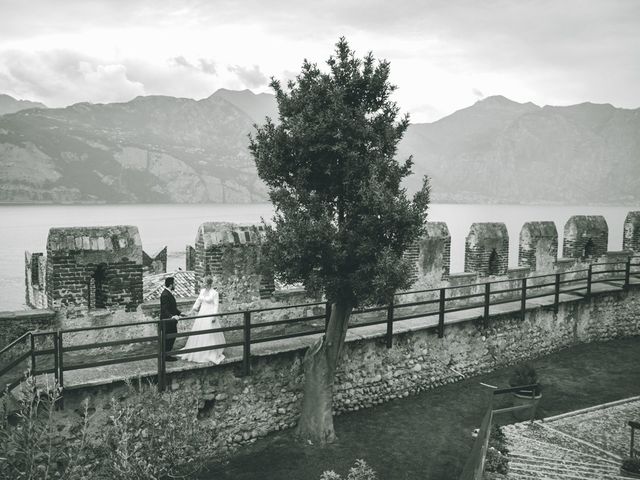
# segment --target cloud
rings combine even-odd
[[[244,67],[237,65],[231,65],[226,68],[231,72],[234,73],[245,86],[249,88],[257,88],[263,86],[268,83],[268,78],[263,74],[258,65],[253,65],[253,67]]]
[[[480,99],[484,98],[485,96],[482,91],[476,88],[473,88],[472,91],[473,95]]]
[[[126,65],[118,63],[106,62],[70,51],[54,50],[53,51],[30,53],[31,52],[9,51],[0,52],[0,86],[2,90],[12,92],[23,98],[34,98],[52,106],[59,106],[82,101],[103,102],[123,101],[144,93],[144,85],[129,78]]]
[[[188,60],[183,56],[177,56],[170,59],[170,63],[176,66],[194,70],[197,70],[207,74],[214,75],[217,73],[216,63],[209,59],[199,58],[197,62],[193,63]]]

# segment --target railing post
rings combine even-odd
[[[243,333],[244,333],[243,356],[243,374],[246,376],[250,375],[250,346],[251,332],[250,334],[251,326],[251,315],[250,311],[244,311],[244,328]]]
[[[393,297],[392,297],[388,306],[387,311],[387,321],[386,344],[386,348],[391,348],[393,341],[393,326],[394,306]]]
[[[36,365],[35,348],[35,342],[34,337],[32,333],[30,333],[30,342],[31,364],[31,375],[35,376]]]
[[[631,257],[628,257],[627,261],[625,265],[625,276],[624,287],[625,289],[629,288],[630,282],[631,261]]]
[[[58,333],[56,330],[53,334],[54,359],[54,377],[56,381],[57,384],[59,380],[59,350]]]
[[[592,274],[593,276],[592,264],[590,264],[588,268],[587,279],[587,283],[586,298],[590,298],[591,294],[592,282]]]
[[[554,303],[554,313],[558,314],[559,307],[560,285],[560,273],[556,273],[555,278],[555,282]]]
[[[523,278],[522,277],[521,294],[521,320],[523,320],[524,322],[526,311],[526,307],[527,285],[527,277]]]
[[[445,295],[446,291],[445,287],[440,289],[439,304],[439,313],[438,334],[438,338],[443,338],[444,334],[445,307]]]
[[[165,325],[162,319],[159,319],[157,327],[158,339],[158,372],[157,379],[158,383],[157,387],[159,392],[165,391],[166,386],[166,372],[165,337],[165,331],[164,327]]]
[[[485,282],[484,303],[484,312],[483,317],[485,325],[485,326],[488,325],[489,318],[490,296],[490,284],[488,281],[486,284]]]
[[[64,364],[63,360],[64,352],[62,331],[58,331],[58,352],[59,356],[58,363],[58,367],[59,371],[58,376],[58,386],[60,390],[61,394],[60,403],[59,402],[60,409],[64,409]]]
[[[325,305],[325,333],[327,331],[331,315],[332,307],[330,302],[326,302]]]

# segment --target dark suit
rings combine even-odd
[[[182,314],[177,308],[177,304],[173,294],[169,289],[165,288],[162,293],[160,299],[160,319],[171,319],[173,316]],[[177,333],[177,320],[168,320],[163,323],[164,334]],[[171,351],[175,342],[175,338],[165,339],[165,351]]]

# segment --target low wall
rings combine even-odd
[[[394,336],[392,349],[386,349],[383,334],[366,338],[352,339],[345,344],[343,361],[336,376],[334,403],[335,413],[357,410],[458,380],[460,372],[467,376],[481,373],[578,344],[640,334],[640,289],[632,288],[625,291],[595,294],[589,300],[583,299],[560,304],[558,314],[545,307],[529,309],[523,321],[518,313],[492,316],[486,325],[473,321],[447,325],[443,339],[438,338],[435,329],[408,331]],[[199,397],[202,417],[215,423],[219,433],[215,445],[221,455],[238,446],[274,431],[294,426],[300,413],[302,394],[304,348],[252,358],[252,375],[241,377],[240,362],[167,374],[169,387],[174,390],[181,389],[192,392]],[[65,390],[65,408],[69,414],[82,411],[81,402],[87,397],[98,418],[108,416],[110,398],[126,398],[127,389],[123,382]],[[403,330],[400,322],[395,330]]]

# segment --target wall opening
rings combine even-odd
[[[594,255],[595,246],[591,238],[589,238],[585,244],[582,257],[586,259],[587,258],[592,258]]]
[[[488,272],[487,270],[488,275],[498,275],[499,273],[499,258],[496,249],[494,248],[491,253],[489,259],[488,268]]]
[[[91,278],[94,280],[92,285],[94,302],[95,308],[105,308],[108,294],[106,277],[107,271],[107,264],[99,264]]]

